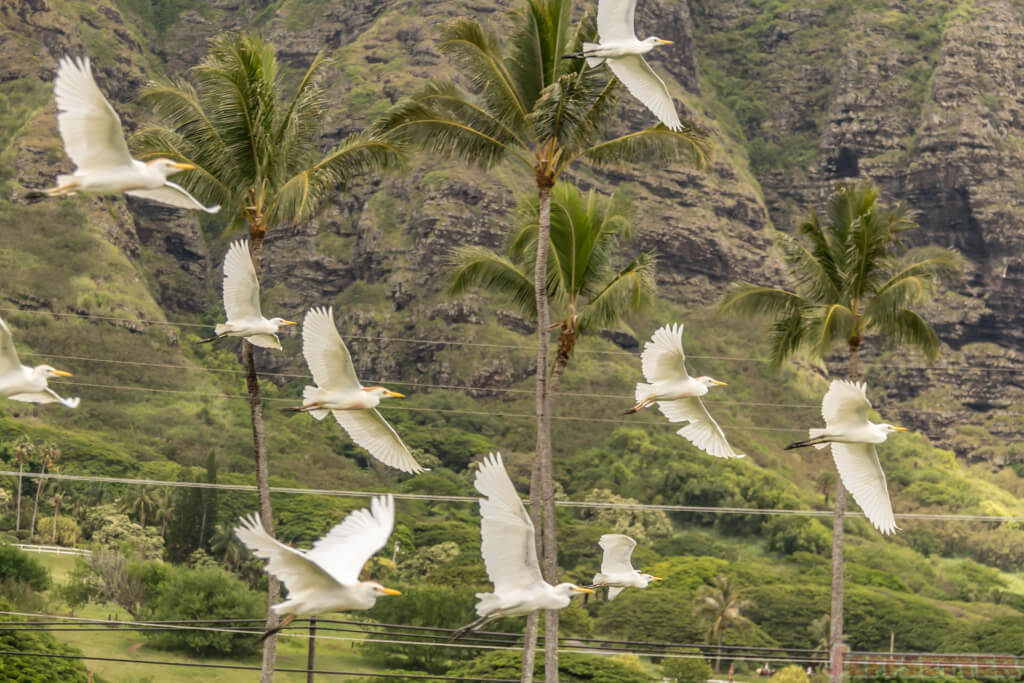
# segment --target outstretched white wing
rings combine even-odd
[[[868,420],[868,415],[871,405],[866,395],[866,383],[856,383],[846,380],[838,379],[832,381],[823,399],[822,406],[822,414],[827,426],[852,425],[865,424]]]
[[[650,341],[646,342],[641,357],[643,373],[648,382],[654,384],[668,382],[682,382],[690,377],[685,368],[685,355],[682,344],[683,324],[675,324],[664,326],[655,331]]]
[[[386,544],[394,525],[394,500],[392,495],[372,497],[370,509],[355,510],[313,545],[312,549],[306,553],[306,557],[315,562],[341,584],[351,584],[359,581],[359,574],[366,562]]]
[[[262,318],[259,298],[260,294],[259,282],[249,253],[248,242],[244,240],[237,240],[231,244],[225,257],[224,266],[223,299],[228,321],[240,321]]]
[[[608,65],[616,76],[625,86],[629,92],[645,106],[668,128],[675,131],[682,130],[682,125],[672,99],[664,82],[652,69],[641,55],[629,55],[607,60]]]
[[[475,487],[484,497],[480,501],[482,543],[481,551],[488,575],[494,585],[495,593],[523,590],[543,581],[536,553],[534,526],[504,467],[501,455],[492,453],[485,457],[476,472]]]
[[[4,321],[0,318],[0,377],[16,372],[20,372],[21,364],[13,341],[13,337],[10,330]]]
[[[851,494],[870,522],[884,534],[892,534],[897,528],[884,474],[874,445],[864,443],[840,443],[831,443],[833,457],[843,485]]]
[[[597,21],[599,37],[602,43],[623,40],[636,40],[634,20],[636,0],[599,0]]]
[[[672,422],[690,422],[677,432],[698,448],[713,456],[724,458],[743,457],[743,454],[738,454],[731,448],[722,430],[698,397],[658,402],[659,410]]]
[[[88,58],[81,59],[65,57],[60,60],[55,83],[55,94],[58,113],[58,127],[68,155],[79,169],[92,170],[131,165],[132,161],[123,133],[119,117],[96,85]]]
[[[217,205],[206,207],[181,186],[169,181],[165,181],[165,186],[154,189],[133,190],[125,193],[129,195],[154,201],[178,208],[201,210],[211,214],[218,213],[221,207]]]
[[[367,409],[363,410],[338,410],[332,411],[337,421],[346,431],[355,443],[364,448],[376,459],[391,467],[407,473],[419,473],[425,471],[416,461],[407,447],[395,431],[376,409]]]
[[[267,559],[266,571],[281,580],[292,593],[329,591],[336,587],[337,583],[331,575],[307,554],[283,544],[269,535],[263,527],[258,515],[254,513],[241,519],[241,525],[234,530],[238,538],[258,557]]]
[[[634,571],[630,559],[632,553],[636,545],[636,541],[630,537],[622,534],[605,534],[600,537],[599,544],[604,551],[601,568],[601,574],[628,574]]]
[[[319,387],[334,390],[356,390],[360,387],[349,352],[338,332],[333,319],[333,308],[310,308],[305,317],[303,323],[303,352],[315,382]]]

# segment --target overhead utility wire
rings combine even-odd
[[[531,351],[536,351],[534,346],[519,344],[505,344],[417,338],[364,335],[345,335],[346,339],[408,343],[492,348]],[[142,323],[166,326],[198,327],[209,328],[214,326],[200,323],[175,322],[97,315],[91,314],[61,313],[35,309],[21,309],[9,307],[0,307],[0,311],[9,312],[46,315],[136,323]],[[885,368],[911,369],[932,371],[939,370],[965,370],[969,369],[999,372],[1024,372],[1024,367],[1017,368],[970,365],[948,366],[928,366],[886,363]],[[770,359],[762,357],[749,357],[687,354],[690,359],[725,360],[741,362],[770,362]],[[610,350],[579,348],[574,349],[574,353],[639,356],[641,351]]]
[[[668,512],[689,512],[727,514],[831,517],[834,512],[825,510],[754,508],[606,502],[592,501],[555,500],[555,506],[595,509],[658,510]],[[173,481],[81,475],[32,472],[0,471],[0,476],[39,478],[68,481],[146,486],[159,486],[251,492],[258,491],[255,485]],[[1009,522],[1024,522],[1024,515],[1009,515],[1005,516],[940,513],[895,513],[897,519],[952,521]],[[383,492],[279,487],[270,486],[270,493],[367,498],[386,494]],[[456,503],[478,503],[480,497],[402,493],[391,493],[396,499]],[[849,511],[846,516],[864,517],[863,513]]]

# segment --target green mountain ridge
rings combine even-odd
[[[870,344],[865,379],[880,415],[918,431],[893,438],[880,450],[896,512],[1024,516],[1024,450],[1019,442],[1024,389],[1020,382],[1019,246],[1017,171],[998,179],[990,166],[1005,162],[1021,132],[1006,95],[1014,75],[977,67],[988,80],[951,107],[958,58],[984,36],[1001,35],[1008,55],[1024,49],[1010,26],[1024,9],[1016,2],[858,3],[733,0],[719,3],[643,3],[637,21],[682,46],[659,63],[686,109],[711,133],[716,152],[707,174],[684,167],[582,171],[571,179],[585,187],[628,186],[636,200],[634,249],[659,251],[659,303],[629,334],[584,337],[561,385],[553,436],[560,495],[573,500],[622,499],[656,504],[830,510],[815,480],[831,467],[827,454],[783,452],[782,447],[818,423],[825,369],[802,361],[774,375],[763,362],[764,325],[718,316],[713,307],[725,285],[739,277],[778,283],[784,276],[773,240],[851,168],[877,179],[888,199],[905,198],[920,209],[924,235],[962,248],[973,266],[965,283],[929,310],[947,346],[936,368]],[[436,23],[465,11],[455,3],[288,0],[205,4],[187,0],[29,0],[0,9],[0,210],[0,311],[27,363],[49,362],[76,375],[60,392],[83,397],[77,411],[0,403],[0,466],[16,470],[9,445],[20,435],[60,445],[63,473],[169,480],[198,479],[211,453],[225,483],[252,483],[250,430],[235,343],[194,344],[219,317],[220,260],[230,238],[222,223],[122,198],[73,199],[25,205],[19,196],[69,167],[57,138],[50,81],[59,56],[85,53],[129,131],[146,118],[131,99],[148,76],[182,73],[205,55],[205,38],[227,29],[257,26],[272,39],[296,74],[325,44],[331,53],[329,140],[358,129],[425,77],[452,73],[433,47]],[[283,337],[283,353],[257,353],[267,400],[270,465],[275,485],[471,496],[470,462],[489,450],[502,450],[520,491],[526,491],[533,445],[531,333],[523,320],[478,293],[452,300],[443,293],[449,249],[456,244],[502,245],[521,180],[507,170],[489,176],[422,160],[405,172],[351,187],[314,220],[268,237],[264,309],[295,320],[311,305],[332,305],[361,376],[410,395],[382,409],[431,472],[410,479],[377,465],[333,424],[276,411],[299,400],[306,372],[297,333]],[[697,622],[681,618],[698,586],[723,572],[736,576],[754,605],[751,615],[763,643],[812,648],[808,625],[827,611],[829,519],[683,512],[617,514],[562,508],[560,562],[567,577],[585,582],[600,564],[596,539],[610,529],[648,536],[636,559],[667,578],[665,585],[577,610],[577,632],[641,639],[702,639]],[[904,520],[896,537],[882,538],[861,518],[848,523],[849,633],[855,650],[887,648],[890,629],[908,651],[972,646],[972,629],[997,618],[1024,618],[1024,536],[1018,523]],[[745,460],[724,463],[697,452],[653,411],[623,418],[640,372],[635,352],[653,328],[683,320],[691,367],[729,382],[707,404]],[[423,581],[485,585],[475,506],[401,501],[398,509]],[[280,536],[307,545],[361,500],[274,494]],[[116,501],[128,486],[62,483],[61,488],[96,504]],[[255,495],[220,493],[217,521],[229,525],[254,507]],[[951,145],[951,173],[964,172],[962,183],[933,181],[943,144]],[[460,552],[429,566],[421,551],[454,539]],[[481,0],[472,11],[500,23],[505,4]],[[1002,127],[972,139],[979,162],[972,162],[963,139],[998,120]],[[647,124],[645,111],[626,105],[622,126]],[[402,619],[400,601],[370,613]],[[947,129],[958,113],[971,112],[970,125]],[[472,589],[456,598],[468,615]],[[856,39],[827,41],[836,30]]]

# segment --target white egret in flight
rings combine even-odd
[[[501,455],[492,453],[485,457],[476,472],[475,487],[485,497],[480,499],[481,523],[481,549],[487,573],[495,587],[493,593],[476,593],[478,619],[459,629],[452,636],[453,640],[498,618],[527,615],[538,610],[560,610],[569,606],[572,593],[593,593],[593,590],[570,583],[563,583],[553,586],[543,579],[536,554],[535,535],[533,524],[504,467]]]
[[[48,365],[40,365],[33,368],[21,365],[10,330],[4,321],[0,318],[0,396],[19,401],[44,404],[57,402],[69,408],[77,408],[80,398],[63,398],[48,387],[48,379],[55,377],[72,377],[71,373],[55,369]]]
[[[276,333],[281,325],[294,325],[298,323],[277,317],[268,320],[262,316],[260,304],[260,286],[250,255],[247,240],[237,240],[231,244],[224,261],[223,301],[228,322],[215,325],[215,337],[199,340],[199,344],[209,342],[226,336],[243,337],[253,345],[278,350],[282,348]]]
[[[659,45],[672,45],[671,41],[652,36],[640,41],[635,35],[634,22],[636,0],[599,0],[597,21],[600,43],[584,42],[582,52],[567,56],[577,58],[585,58],[589,67],[596,67],[606,62],[615,75],[637,99],[653,113],[669,129],[677,131],[683,127],[664,81],[654,72],[643,56]]]
[[[302,407],[285,410],[307,412],[319,421],[325,418],[330,411],[356,444],[366,449],[373,457],[391,467],[407,473],[418,473],[426,470],[417,462],[397,433],[376,409],[383,398],[404,398],[404,395],[379,386],[363,387],[357,378],[350,354],[339,334],[333,320],[333,308],[320,308],[308,310],[303,323],[303,352],[316,385],[304,387]]]
[[[822,401],[822,415],[826,424],[825,428],[810,428],[808,440],[793,443],[787,446],[786,450],[808,446],[822,449],[831,443],[833,457],[843,485],[849,491],[868,519],[883,534],[892,534],[897,528],[884,474],[874,444],[885,442],[890,432],[906,432],[906,428],[884,423],[879,424],[870,422],[868,416],[871,405],[866,395],[866,384],[834,379]]]
[[[600,573],[594,575],[593,586],[609,586],[608,595],[608,601],[612,600],[627,587],[646,588],[650,582],[663,580],[661,578],[640,572],[632,567],[630,556],[636,545],[636,541],[627,535],[619,534],[605,534],[600,537],[599,544],[604,551]]]
[[[676,432],[710,455],[725,458],[744,457],[735,452],[728,443],[723,432],[707,410],[700,397],[708,393],[710,386],[726,386],[726,384],[707,376],[690,377],[685,368],[685,355],[682,344],[683,324],[676,324],[660,327],[645,345],[641,358],[643,374],[649,383],[637,383],[635,396],[637,403],[624,414],[634,413],[655,402],[670,422],[688,422],[689,424]]]
[[[71,175],[58,175],[57,186],[43,191],[30,193],[28,198],[54,197],[78,193],[101,194],[125,193],[131,196],[152,200],[175,207],[217,213],[220,206],[206,207],[180,186],[167,180],[168,176],[180,171],[194,169],[195,165],[162,158],[144,162],[133,159],[129,152],[118,115],[99,89],[93,77],[89,59],[63,57],[59,64],[55,85],[58,126],[67,154],[77,167]]]
[[[394,525],[394,502],[392,495],[373,497],[370,510],[364,508],[352,512],[307,551],[298,550],[281,543],[267,533],[256,513],[240,519],[241,525],[234,530],[238,538],[258,557],[268,560],[265,570],[279,579],[288,588],[288,599],[271,607],[277,615],[287,615],[279,626],[266,632],[263,639],[287,626],[297,617],[306,617],[331,612],[340,612],[371,609],[380,595],[400,595],[399,591],[387,588],[374,581],[359,581],[359,575],[365,563],[386,544]]]

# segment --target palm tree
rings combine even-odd
[[[60,510],[64,500],[64,494],[58,489],[52,494],[51,501],[54,507],[54,513],[51,540],[51,544],[55,545],[56,541],[57,527]]]
[[[605,200],[592,191],[584,194],[574,185],[563,183],[552,190],[547,298],[558,321],[552,325],[561,332],[548,388],[554,396],[580,336],[586,332],[611,327],[626,327],[624,316],[639,313],[653,302],[655,259],[651,253],[640,254],[619,271],[612,264],[621,240],[630,236],[630,225],[623,204],[615,199]],[[506,298],[531,319],[536,319],[533,278],[530,269],[537,247],[539,205],[536,197],[526,196],[517,210],[518,229],[511,239],[507,257],[482,247],[457,248],[454,255],[456,270],[450,290],[455,295],[479,286]]]
[[[443,28],[439,48],[457,64],[468,90],[451,81],[433,81],[397,105],[378,122],[378,129],[392,138],[412,142],[434,154],[455,158],[487,170],[509,160],[535,179],[538,201],[538,242],[534,271],[537,330],[536,395],[537,437],[530,512],[540,530],[542,569],[548,581],[557,582],[557,553],[550,437],[550,390],[547,373],[550,336],[546,289],[552,189],[563,173],[579,160],[602,166],[630,161],[676,161],[687,157],[702,166],[706,152],[696,128],[688,123],[678,133],[660,126],[609,138],[603,135],[619,93],[618,81],[604,69],[588,69],[583,60],[561,58],[581,48],[583,40],[593,40],[596,32],[592,16],[586,14],[577,29],[572,31],[573,0],[525,0],[521,8],[512,12],[512,22],[502,34],[508,37],[507,49],[497,33],[468,18],[454,20]],[[546,612],[546,680],[557,680],[557,611]],[[523,662],[523,681],[532,680],[536,618],[529,618]]]
[[[36,534],[36,522],[40,497],[45,485],[45,477],[48,467],[54,472],[60,471],[55,462],[60,458],[61,452],[57,446],[51,442],[47,442],[37,449],[40,455],[41,465],[41,473],[37,483],[33,511],[30,528],[30,533]]]
[[[12,447],[19,466],[18,482],[16,500],[16,533],[20,531],[22,488],[23,482],[23,473],[25,464],[34,454],[35,450],[35,446],[27,436],[22,436],[17,439]]]
[[[722,308],[740,313],[766,315],[774,319],[770,357],[776,369],[788,357],[805,350],[824,361],[837,343],[845,343],[848,355],[847,378],[858,378],[858,353],[867,333],[876,333],[881,341],[916,348],[932,363],[939,353],[939,341],[933,330],[912,307],[931,298],[939,278],[956,276],[962,268],[962,259],[955,251],[934,246],[905,250],[901,235],[917,227],[909,210],[901,204],[889,209],[878,205],[879,190],[870,182],[853,186],[839,185],[829,207],[828,223],[823,225],[815,212],[797,228],[801,239],[787,238],[782,241],[788,266],[796,291],[739,282],[723,301]],[[833,647],[831,679],[835,683],[841,681],[841,649],[843,625],[843,518],[845,507],[845,488],[838,481],[835,496],[832,555],[832,592],[830,641]]]
[[[247,550],[234,533],[233,527],[218,522],[214,527],[210,540],[211,553],[233,570],[237,569],[247,555]]]
[[[826,505],[828,505],[830,492],[834,489],[837,483],[837,478],[836,473],[831,470],[825,470],[816,478],[815,482],[818,486],[818,490],[824,495]]]
[[[713,638],[717,641],[717,648],[714,671],[718,672],[720,668],[722,637],[723,631],[731,626],[744,628],[753,623],[740,613],[752,605],[751,601],[741,598],[738,586],[728,577],[719,575],[715,577],[713,585],[703,585],[698,589],[694,613],[699,618],[705,619],[708,623],[708,642]]]
[[[319,53],[287,99],[279,97],[285,86],[272,44],[246,34],[226,34],[213,42],[209,56],[192,70],[197,86],[182,80],[158,80],[148,85],[140,97],[167,125],[143,130],[135,137],[146,159],[164,156],[195,164],[196,170],[187,172],[183,182],[199,198],[221,204],[233,227],[247,227],[253,263],[259,278],[264,237],[271,228],[311,218],[336,187],[378,169],[398,164],[399,156],[396,146],[371,135],[353,134],[324,155],[317,145],[317,136],[327,112],[320,81],[327,60]],[[255,464],[261,519],[269,534],[273,534],[263,410],[252,345],[243,340],[242,349],[253,431]],[[265,639],[261,681],[272,681],[276,636]],[[280,583],[271,576],[267,598],[272,604],[280,601]],[[268,610],[267,629],[277,625],[276,615]]]
[[[133,490],[124,498],[120,500],[120,507],[121,511],[137,520],[141,526],[145,527],[148,517],[155,512],[157,505],[157,490],[149,486],[142,486]]]
[[[168,489],[158,489],[153,495],[153,505],[154,521],[161,525],[160,536],[166,539],[166,534],[167,524],[173,519],[174,513],[174,505]]]

